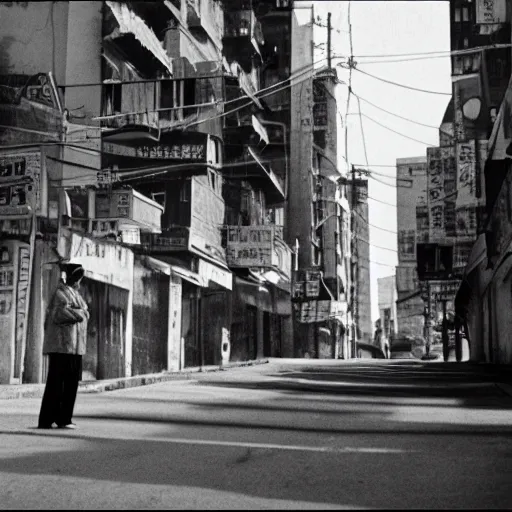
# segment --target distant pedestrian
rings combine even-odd
[[[87,330],[87,325],[89,318],[88,306],[78,291],[85,271],[81,265],[73,264],[68,264],[64,266],[65,275],[54,293],[47,311],[45,322],[45,336],[43,348],[43,353],[49,355],[49,369],[39,417],[38,428],[47,429],[52,428],[54,423],[60,428],[73,429],[77,427],[72,421],[73,412],[79,383],[82,375],[82,355],[86,352]]]

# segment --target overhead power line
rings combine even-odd
[[[391,115],[410,122],[418,125],[439,130],[438,126],[431,125],[419,122],[392,112],[381,107],[358,95],[354,93],[354,94],[357,98],[374,107]]]
[[[435,145],[436,144],[426,142],[409,136],[402,133],[391,128],[384,124],[383,124],[369,116],[365,114],[362,114],[363,116],[384,128],[394,133],[403,137],[419,143],[430,147]]]
[[[403,88],[420,92],[448,96],[452,96],[452,92],[447,93],[439,91],[433,91],[414,87],[402,84],[381,78],[362,70],[357,67],[348,65],[349,67],[353,67],[356,71],[380,81]],[[337,65],[345,68],[348,66],[341,64]]]
[[[396,253],[399,252],[395,249],[393,249],[377,245],[370,242],[370,241],[356,235],[356,237],[357,239],[366,243],[368,243],[368,245],[381,249]]]
[[[458,50],[444,50],[424,52],[405,53],[397,54],[387,54],[365,55],[353,56],[356,58],[364,58],[397,57],[420,56],[432,55],[441,54],[445,54],[454,56],[457,55],[463,55],[472,53],[476,53],[485,50],[490,50],[497,49],[508,48],[512,47],[512,44],[504,43],[502,44],[496,44],[476,47]]]
[[[395,269],[396,267],[396,265],[392,265],[383,263],[367,258],[361,257],[361,256],[357,259],[360,259],[364,261],[379,265],[384,266]]]
[[[356,210],[356,212],[363,221],[370,226],[380,230],[385,231],[396,235],[399,234],[395,231],[380,227],[375,225],[371,223],[366,219],[358,212]]]

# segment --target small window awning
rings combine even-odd
[[[278,178],[271,168],[267,168],[264,161],[261,160],[252,147],[248,147],[249,159],[239,162],[228,162],[223,164],[223,171],[226,177],[243,179],[250,178],[257,178],[265,180],[271,184],[268,190],[268,195],[267,199],[269,203],[282,202],[285,197],[285,192]]]
[[[143,47],[150,51],[167,69],[172,76],[173,70],[172,60],[167,54],[154,32],[146,25],[144,21],[131,10],[126,3],[116,2],[107,0],[107,4],[111,10],[119,25],[119,33],[129,33],[133,34]]]
[[[171,265],[165,262],[149,256],[145,256],[141,258],[144,265],[151,269],[165,274],[169,276],[173,273],[193,284],[199,287],[205,287],[208,285],[202,277],[196,273],[177,265]]]
[[[171,266],[171,271],[175,274],[193,284],[199,287],[206,287],[209,285],[204,278],[198,274],[191,271],[182,267],[176,266]]]

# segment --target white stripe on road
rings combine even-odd
[[[208,440],[198,439],[174,438],[163,439],[161,438],[155,438],[155,440],[178,444],[183,444],[240,447],[244,448],[265,449],[296,451],[302,451],[332,453],[401,453],[407,451],[401,449],[362,447],[339,447],[288,445],[265,443]]]
[[[326,453],[400,453],[411,452],[411,450],[398,449],[392,448],[368,447],[346,447],[324,446],[309,446],[263,443],[212,440],[179,438],[166,438],[151,436],[145,437],[141,436],[137,437],[133,436],[121,436],[81,435],[76,431],[72,431],[68,437],[71,439],[92,440],[102,440],[114,442],[118,440],[125,440],[147,442],[152,442],[193,445],[214,446],[220,446],[269,450],[298,451]],[[11,431],[10,434],[27,434],[27,431]],[[52,436],[52,431],[47,431],[43,435]],[[1,431],[0,435],[6,433]]]

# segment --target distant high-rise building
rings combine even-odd
[[[416,242],[428,240],[427,178],[427,159],[423,157],[397,158],[397,227],[398,265],[396,269],[397,307],[397,338],[405,336],[421,336],[423,332],[423,304],[419,296],[420,292],[417,274],[416,251]]]

